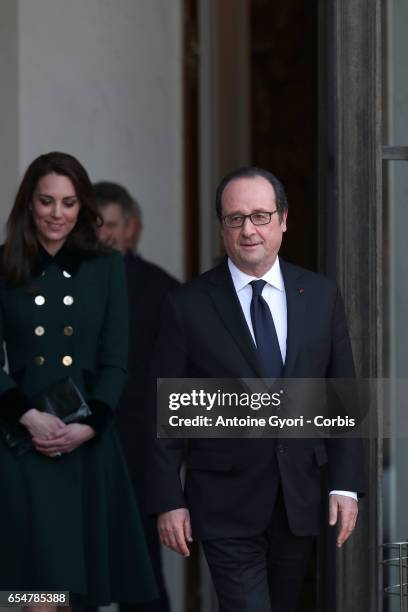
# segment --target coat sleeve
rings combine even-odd
[[[128,342],[128,308],[126,280],[123,259],[119,252],[111,255],[111,261],[107,294],[104,317],[98,348],[97,372],[89,402],[93,414],[85,421],[98,433],[103,430],[110,419],[117,404],[127,378]]]
[[[343,490],[357,492],[360,496],[364,494],[366,480],[364,472],[364,449],[362,439],[349,437],[341,437],[328,439],[329,471],[329,490]],[[350,381],[355,378],[355,371],[351,345],[342,298],[337,289],[332,328],[332,344],[330,364],[327,374],[328,379],[346,379],[346,385],[350,385]],[[356,402],[352,401],[347,408],[352,412]],[[352,416],[356,416],[353,412]]]
[[[3,328],[4,330],[4,321],[2,304],[0,306],[0,420],[8,424],[17,422],[24,413],[32,407],[29,401],[20,390],[17,386],[14,380],[4,369],[6,360],[5,356],[4,337]]]
[[[186,339],[181,319],[174,299],[170,293],[164,303],[160,324],[158,337],[153,356],[152,367],[147,396],[147,407],[146,414],[149,414],[146,433],[149,462],[144,479],[144,505],[148,514],[156,514],[187,506],[184,496],[180,473],[184,457],[185,443],[184,439],[171,439],[157,438],[156,427],[156,387],[158,378],[184,378],[188,376],[188,355]]]

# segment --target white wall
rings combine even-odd
[[[20,175],[32,159],[42,152],[59,149],[74,154],[83,162],[93,181],[105,179],[123,183],[140,202],[144,212],[145,230],[140,249],[146,257],[164,265],[177,276],[183,275],[182,183],[182,21],[180,0],[25,0],[18,0],[18,129],[14,135],[18,146],[18,168]],[[9,79],[13,78],[15,71],[10,70]]]
[[[17,48],[17,8],[15,0],[1,0],[0,9],[0,81],[1,85],[0,106],[0,174],[1,195],[0,202],[0,234],[14,195],[18,178],[18,115],[17,111],[18,95],[17,85],[18,79],[17,67],[18,63]]]

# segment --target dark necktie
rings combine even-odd
[[[283,363],[276,331],[272,315],[269,307],[262,295],[262,291],[267,281],[261,279],[251,283],[253,294],[250,309],[251,318],[259,356],[264,376],[268,378],[278,378],[282,376],[283,372]]]

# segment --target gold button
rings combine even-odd
[[[63,303],[68,306],[72,305],[74,301],[74,298],[72,296],[68,295],[63,298]]]
[[[34,360],[36,365],[41,366],[44,364],[45,360],[46,359],[42,356],[36,356]]]
[[[45,303],[45,297],[41,295],[37,295],[34,300],[36,305],[41,306]]]
[[[71,366],[73,361],[72,357],[68,355],[63,357],[62,362],[64,366]]]
[[[34,331],[35,331],[35,335],[39,336],[43,336],[45,332],[45,328],[42,326],[37,326]]]
[[[65,326],[64,329],[64,335],[67,336],[72,336],[74,331],[72,326]]]
[[[63,276],[66,278],[71,278],[71,274],[70,274],[66,271],[64,269],[63,274]]]

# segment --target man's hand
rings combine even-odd
[[[337,539],[336,544],[338,548],[341,548],[344,543],[352,533],[355,527],[358,513],[358,502],[354,499],[350,497],[341,495],[334,494],[329,496],[329,525],[334,526],[338,520],[338,515],[340,515],[340,530]]]
[[[191,555],[187,544],[193,542],[189,511],[185,508],[181,508],[163,513],[158,515],[158,529],[161,542],[171,549],[187,558]]]
[[[33,437],[33,443],[36,450],[41,453],[50,457],[54,457],[71,452],[82,444],[95,436],[95,431],[89,425],[77,423],[73,423],[68,425],[64,425],[65,429],[56,437],[49,439],[45,439],[37,437]]]

